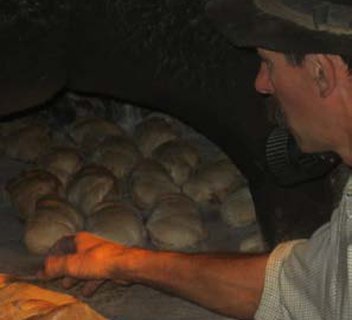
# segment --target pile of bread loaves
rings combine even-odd
[[[187,138],[170,119],[158,116],[146,118],[135,126],[133,133],[127,133],[120,124],[101,118],[92,116],[80,118],[61,131],[55,132],[43,121],[31,121],[27,119],[4,125],[1,129],[3,153],[8,157],[31,163],[30,167],[8,182],[6,188],[11,201],[26,225],[24,239],[26,246],[34,254],[44,254],[61,237],[83,230],[87,230],[107,239],[131,246],[140,246],[151,245],[157,248],[176,250],[186,250],[197,247],[207,236],[202,217],[202,211],[217,206],[224,221],[231,226],[237,227],[252,224],[255,220],[253,203],[245,181],[233,163],[224,155],[212,161],[205,161],[196,144]]]

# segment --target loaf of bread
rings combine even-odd
[[[112,201],[110,202],[103,202],[96,207],[94,212],[87,220],[87,230],[99,236],[114,242],[120,243],[129,246],[141,246],[145,243],[146,237],[146,232],[138,211],[132,204],[122,201]]]
[[[35,213],[28,219],[25,230],[24,241],[27,248],[31,253],[38,254],[45,254],[55,242],[64,236],[71,235],[78,231],[83,229],[83,217],[66,201],[56,196],[45,196],[37,201],[36,206]]]
[[[60,181],[52,173],[42,170],[34,169],[32,170],[24,171],[18,176],[8,182],[6,188],[13,206],[16,208],[22,218],[26,219],[32,216],[35,210],[35,207],[37,200],[46,195],[63,195],[63,187]]]
[[[23,116],[25,117],[21,117],[7,121],[2,121],[0,124],[0,134],[3,138],[29,125],[34,123],[37,124],[38,120],[31,116]]]
[[[27,161],[32,162],[39,158],[50,146],[51,142],[49,127],[44,124],[38,123],[29,124],[22,127],[17,130],[12,132],[2,138],[4,142],[3,148],[5,155],[11,158],[23,161]]]
[[[92,161],[97,164],[103,166],[107,168],[118,178],[123,178],[127,176],[131,171],[141,157],[141,153],[133,141],[125,137],[108,137],[98,146],[96,150],[93,154],[91,158]]]
[[[164,194],[171,193],[176,193],[180,191],[180,189],[173,181],[161,164],[155,161],[148,159],[144,159],[136,166],[130,177],[130,191],[132,199],[137,206],[142,209],[151,209],[154,205],[158,198]]]
[[[84,118],[80,119],[73,123],[69,131],[70,136],[77,145],[81,147],[83,151],[89,152],[93,151],[106,137],[111,136],[120,136],[125,135],[124,131],[119,125],[100,118],[93,117],[91,118]]]
[[[227,196],[221,206],[220,210],[221,216],[224,222],[233,227],[244,227],[256,222],[256,216],[254,204],[251,194],[248,187],[244,187],[232,193]]]
[[[176,139],[167,142],[163,144],[156,148],[153,152],[153,158],[160,162],[166,169],[177,185],[181,186],[187,181],[194,171],[199,164],[201,159],[201,155],[197,148],[189,142],[180,139]]]
[[[196,246],[199,242],[205,238],[206,234],[202,221],[201,216],[196,204],[193,200],[182,194],[170,194],[164,196],[158,200],[147,222],[146,226],[152,243],[158,248],[170,250],[182,250],[191,248]]]
[[[83,165],[83,157],[80,152],[76,149],[68,147],[57,147],[53,148],[40,158],[38,162],[39,166],[45,170],[50,172],[56,176],[61,182],[65,189],[67,184],[73,175],[80,170]]]
[[[149,118],[150,119],[145,120],[136,126],[135,131],[135,138],[138,145],[140,149],[145,157],[150,157],[155,149],[162,144],[168,141],[176,139],[179,135],[174,125],[166,120],[159,117]]]
[[[241,241],[239,247],[239,252],[248,253],[262,253],[268,250],[268,248],[260,232],[258,232],[254,234]]]
[[[244,184],[244,180],[235,166],[229,159],[222,159],[221,160],[205,164],[199,168],[196,172],[183,186],[183,192],[186,194],[199,204],[205,207],[214,204],[220,204],[228,194],[240,188]]]
[[[105,318],[96,312],[86,304],[69,295],[47,290],[31,284],[19,282],[9,282],[7,275],[0,275],[0,320],[82,320],[104,320]]]
[[[118,180],[114,176],[109,170],[103,167],[95,165],[91,165],[83,168],[72,178],[67,188],[67,199],[86,216],[93,214],[94,207],[101,202],[107,200],[114,200],[119,199],[121,190]]]

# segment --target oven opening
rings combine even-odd
[[[12,0],[0,5],[0,33],[2,38],[0,89],[0,178],[1,184],[0,273],[32,274],[41,263],[50,245],[59,237],[85,230],[114,241],[159,250],[194,252],[268,252],[282,241],[308,237],[329,219],[347,179],[348,171],[333,154],[306,155],[301,153],[291,135],[282,126],[272,102],[256,93],[253,84],[258,66],[256,51],[232,47],[204,18],[204,1],[72,1],[62,0],[53,2]],[[120,287],[106,282],[94,297],[87,299],[80,294],[79,285],[68,292],[90,305],[108,319],[222,319],[222,317],[188,302],[143,286]],[[57,281],[42,286],[65,292]],[[34,296],[44,292],[33,291]]]

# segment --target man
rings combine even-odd
[[[118,283],[140,283],[173,293],[220,313],[242,319],[315,319],[346,320],[352,317],[352,182],[348,182],[339,207],[334,211],[331,221],[316,232],[311,239],[294,241],[281,244],[269,255],[265,254],[259,255],[189,254],[151,251],[117,245],[85,233],[61,240],[46,259],[43,276],[49,278],[64,277],[63,282],[68,288],[77,279],[88,280],[84,289],[87,294],[93,292],[103,279],[110,279]],[[256,47],[262,60],[255,86],[260,93],[273,95],[279,102],[289,127],[304,152],[325,151],[336,151],[347,165],[352,165],[352,79],[349,56],[352,57],[352,1],[333,0],[327,1],[309,0],[215,0],[208,4],[207,11],[223,32],[235,45]]]

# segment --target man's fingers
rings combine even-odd
[[[78,251],[82,252],[86,251],[103,243],[107,242],[106,240],[87,232],[78,232],[75,237],[75,241],[76,247]]]
[[[76,277],[81,269],[81,260],[79,255],[75,254],[70,254],[66,255],[58,255],[48,256],[45,261],[43,276],[47,278],[58,278],[64,276],[68,274],[74,277]]]
[[[78,251],[85,251],[101,243],[103,239],[96,237],[91,234],[87,232],[81,232],[74,235],[65,236],[57,241],[48,251],[47,256],[58,255],[72,254]]]
[[[101,287],[106,280],[90,280],[85,283],[82,289],[82,293],[85,297],[89,297],[93,295],[98,289],[100,287]]]
[[[77,249],[75,241],[75,237],[74,235],[70,235],[62,238],[57,241],[49,250],[47,254],[47,256],[54,255],[60,255],[71,254],[75,253]]]

